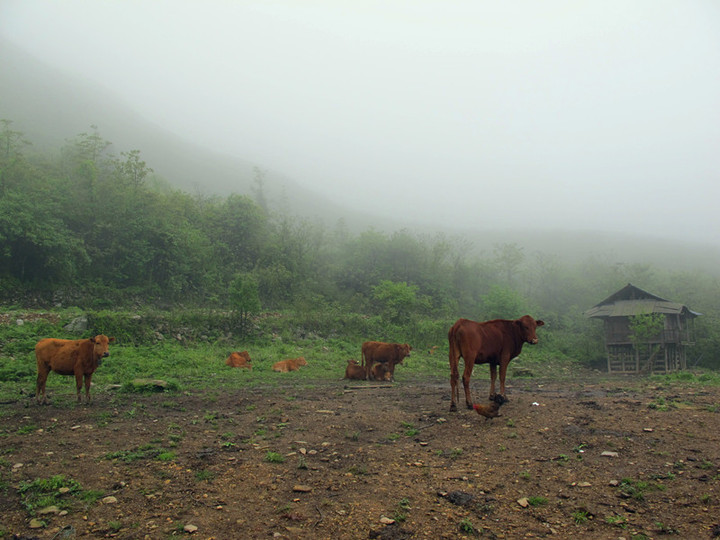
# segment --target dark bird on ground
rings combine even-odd
[[[486,405],[480,404],[474,404],[473,409],[480,415],[486,417],[486,421],[488,419],[494,418],[499,416],[499,410],[501,405],[506,401],[501,394],[497,394],[493,400]]]

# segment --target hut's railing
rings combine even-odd
[[[642,341],[646,343],[657,343],[661,344],[670,343],[685,343],[692,342],[689,330],[673,329],[665,329],[657,335],[653,337]],[[613,344],[630,344],[634,343],[631,332],[627,329],[617,330],[619,329],[606,330],[606,342],[608,345]]]

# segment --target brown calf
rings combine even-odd
[[[278,372],[288,372],[298,370],[302,366],[306,366],[307,363],[304,357],[297,357],[299,358],[289,359],[277,362],[273,365],[272,370]]]
[[[92,338],[77,340],[70,340],[49,338],[41,340],[36,344],[35,351],[37,362],[37,371],[36,398],[39,403],[48,403],[46,395],[46,383],[49,373],[53,371],[61,375],[74,375],[76,380],[77,400],[81,402],[81,390],[84,378],[86,402],[90,403],[90,386],[93,373],[101,363],[102,359],[109,356],[109,343],[114,342],[115,338],[100,334]]]

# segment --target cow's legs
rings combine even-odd
[[[86,403],[88,404],[91,402],[90,391],[91,382],[92,374],[88,375],[85,375],[84,380]]]
[[[495,391],[495,386],[497,374],[497,365],[491,362],[489,368],[490,366],[490,370],[491,384],[489,398],[491,401],[494,400],[496,394]],[[501,369],[501,380],[504,380],[504,376]]]
[[[507,399],[505,395],[505,381],[507,369],[509,361],[502,361],[500,365],[499,379],[500,381],[500,394],[503,398],[503,402],[507,402]]]
[[[83,373],[78,371],[76,371],[75,373],[77,400],[79,404],[82,401],[81,396],[81,392],[83,380]]]
[[[471,398],[470,387],[470,381],[472,373],[472,370],[474,366],[474,362],[465,361],[465,367],[462,379],[463,383],[464,390],[466,403],[467,408],[473,410],[473,403]]]
[[[459,399],[459,389],[458,387],[459,375],[457,367],[457,364],[451,364],[451,374],[450,378],[451,390],[451,402],[450,411],[453,412],[457,411],[457,402]]]
[[[47,404],[46,391],[46,381],[49,374],[49,369],[39,364],[38,367],[38,372],[36,386],[36,401],[40,404]]]

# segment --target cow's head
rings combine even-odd
[[[535,320],[532,316],[526,315],[515,321],[516,324],[520,329],[523,341],[534,345],[539,341],[536,334],[536,328],[544,325],[544,321],[540,320]]]
[[[403,358],[410,356],[412,348],[409,344],[406,343],[401,345],[397,345],[398,352],[400,353],[399,356],[401,362]]]
[[[94,356],[98,361],[109,356],[109,344],[115,341],[115,337],[108,337],[102,334],[101,334],[94,337],[90,338],[90,341],[93,345],[93,352]]]
[[[307,362],[305,358],[303,357],[298,357],[296,360],[298,366],[306,366],[307,364]]]

